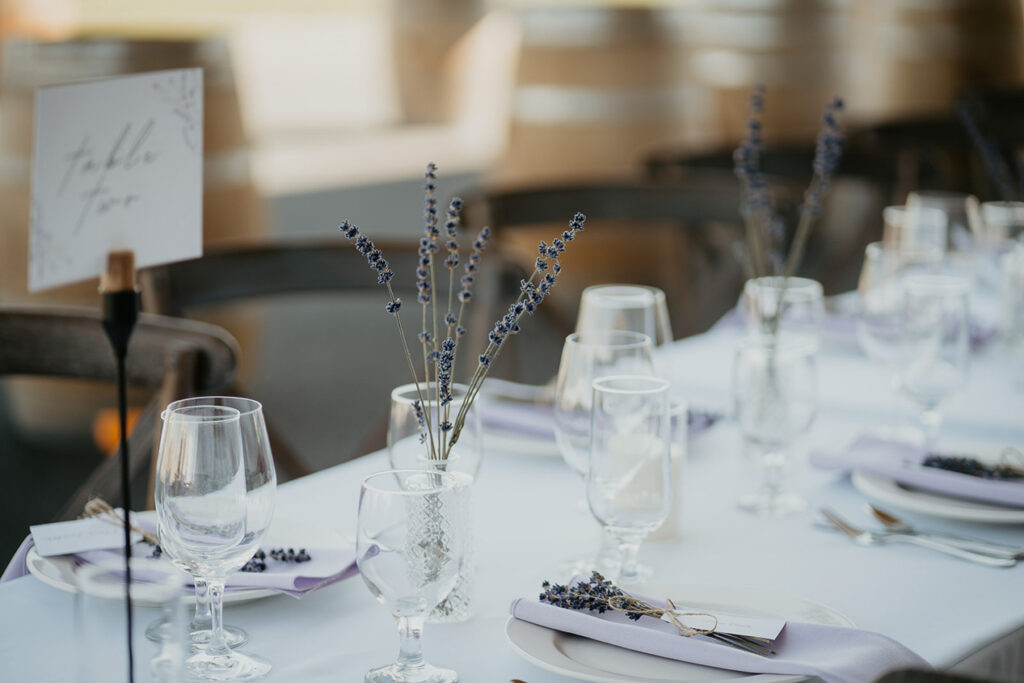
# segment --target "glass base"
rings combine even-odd
[[[741,509],[759,516],[773,518],[790,516],[806,510],[808,504],[801,496],[791,493],[785,493],[770,495],[763,492],[756,492],[741,496],[738,501],[738,505]]]
[[[458,674],[454,670],[437,667],[427,664],[414,668],[401,667],[398,663],[371,670],[366,674],[364,679],[365,683],[458,683]]]
[[[268,661],[259,657],[235,652],[225,655],[212,656],[201,651],[185,661],[185,669],[190,676],[199,680],[212,681],[250,681],[262,679],[270,673],[272,667]]]
[[[171,625],[164,619],[158,619],[148,625],[145,632],[146,638],[157,643],[169,641],[170,637],[169,630]],[[248,642],[249,637],[246,631],[238,627],[224,625],[226,644],[233,649],[240,647]],[[190,632],[191,645],[199,649],[204,648],[212,636],[212,630],[196,630]]]
[[[621,586],[625,586],[639,584],[648,581],[653,577],[654,573],[651,567],[638,563],[633,574],[628,576],[623,574],[608,576],[605,578],[609,578]]]

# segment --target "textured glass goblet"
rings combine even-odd
[[[453,588],[458,578],[467,528],[460,518],[463,508],[454,475],[423,470],[391,470],[366,477],[362,485],[358,509],[356,554],[361,576],[376,599],[390,609],[397,621],[400,643],[399,656],[394,664],[372,670],[365,675],[366,682],[419,683],[449,683],[459,680],[456,672],[430,665],[423,659],[421,638],[426,616]]]

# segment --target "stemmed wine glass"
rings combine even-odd
[[[261,536],[270,523],[273,515],[276,486],[276,473],[261,403],[250,398],[216,396],[184,399],[171,403],[166,410],[173,410],[184,407],[211,406],[225,406],[240,411],[239,422],[242,435],[248,509],[247,534]],[[175,561],[178,566],[191,574],[195,590],[195,611],[189,626],[190,639],[194,646],[201,647],[210,641],[212,627],[209,596],[205,579],[184,562]],[[249,639],[248,634],[239,627],[224,625],[225,638],[229,647],[235,648],[244,645]],[[165,638],[161,631],[168,626],[162,619],[150,624],[146,631],[147,637],[157,642]],[[251,538],[245,542],[251,543]]]
[[[939,409],[942,403],[966,382],[970,349],[969,312],[970,284],[965,279],[946,275],[919,275],[906,279],[904,336],[906,359],[899,372],[900,386],[904,393],[918,405],[925,445],[930,449],[934,447],[942,419]]]
[[[666,520],[672,505],[671,443],[672,439],[668,397],[669,384],[665,379],[640,375],[622,375],[597,378],[592,383],[593,398],[587,495],[592,513],[619,545],[620,563],[612,578],[624,583],[637,583],[649,577],[651,571],[638,567],[637,556],[642,540]]]
[[[639,332],[615,330],[573,333],[566,338],[556,379],[554,409],[556,440],[563,458],[573,471],[585,479],[589,468],[591,415],[594,379],[616,374],[654,375],[650,337]],[[605,529],[596,560],[571,561],[568,574],[588,574],[596,566],[601,567],[615,552],[617,543]]]
[[[762,516],[782,516],[803,510],[807,503],[796,494],[783,492],[782,482],[787,458],[787,449],[796,438],[809,429],[816,410],[816,392],[815,345],[806,341],[766,337],[741,340],[734,364],[733,389],[736,418],[748,447],[754,451],[761,474],[760,488],[739,498],[739,507]]]
[[[669,318],[665,293],[658,288],[639,285],[615,284],[604,284],[587,287],[583,292],[575,331],[579,333],[593,333],[614,330],[633,331],[648,335],[654,348],[671,342],[673,338]]]
[[[423,658],[420,639],[427,614],[451,592],[458,578],[465,542],[466,525],[459,518],[463,509],[460,497],[466,493],[459,489],[455,475],[423,470],[391,470],[369,476],[363,482],[359,500],[356,549],[357,562],[362,578],[377,600],[391,609],[398,624],[400,643],[398,660],[394,664],[369,671],[364,678],[368,683],[385,682],[450,683],[458,680],[457,672],[428,665]]]
[[[170,407],[164,411],[154,493],[158,515],[160,547],[171,560],[205,579],[209,589],[212,627],[209,643],[184,662],[189,675],[205,680],[255,680],[269,673],[271,665],[263,659],[231,650],[226,641],[222,621],[224,584],[228,574],[241,568],[254,554],[272,515],[273,486],[250,497],[247,488],[247,471],[240,411],[230,406],[201,404]]]

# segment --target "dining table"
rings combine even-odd
[[[820,508],[827,506],[862,527],[879,528],[863,509],[869,498],[854,486],[848,473],[813,468],[807,458],[814,449],[838,451],[858,435],[914,416],[891,386],[890,370],[867,359],[850,339],[824,339],[817,356],[817,411],[810,431],[794,447],[784,486],[807,500],[806,512],[783,518],[757,517],[737,508],[737,497],[755,483],[739,429],[731,419],[731,368],[741,328],[721,325],[701,335],[679,340],[657,350],[657,370],[671,381],[673,394],[695,408],[723,412],[727,417],[688,440],[686,457],[679,462],[675,529],[670,538],[644,542],[639,559],[654,570],[653,580],[686,594],[712,589],[717,594],[787,596],[827,607],[861,628],[883,634],[911,649],[935,667],[991,680],[1024,680],[1024,565],[995,569],[908,545],[864,546],[823,523]],[[429,662],[457,670],[465,683],[519,680],[528,683],[556,683],[572,679],[521,656],[505,637],[511,601],[521,597],[536,598],[544,580],[564,579],[557,573],[565,560],[595,551],[600,529],[590,513],[580,506],[585,484],[550,447],[539,449],[537,439],[502,439],[489,446],[485,437],[483,462],[473,488],[475,614],[465,623],[426,625],[423,650]],[[274,664],[268,681],[316,682],[361,680],[366,670],[394,661],[398,642],[393,618],[357,575],[297,599],[283,594],[226,606],[225,621],[246,629],[252,638],[243,651],[259,654]],[[77,637],[74,597],[29,575],[0,584],[0,681],[124,681],[123,662],[110,661],[106,671],[78,672],[72,646]],[[939,450],[961,453],[1024,446],[1024,357],[996,341],[972,356],[968,383],[944,405]],[[355,538],[360,481],[389,465],[386,451],[378,451],[279,486],[275,515],[332,528],[347,538]],[[917,526],[1024,546],[1024,523],[981,523],[888,507]],[[137,607],[137,629],[156,617],[149,608]],[[113,617],[103,627],[118,638],[124,623]],[[515,343],[530,344],[528,333]],[[783,676],[759,680],[799,680]]]

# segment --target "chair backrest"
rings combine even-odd
[[[357,252],[350,241],[340,236],[335,238],[273,240],[210,248],[201,258],[158,266],[141,271],[144,308],[155,313],[179,316],[191,309],[217,304],[275,295],[293,293],[373,291],[379,289],[376,280],[368,270],[365,258]],[[394,271],[410,275],[396,280],[393,286],[411,288],[416,261],[416,242],[375,240]]]
[[[472,224],[490,224],[503,260],[518,264],[520,271],[531,272],[538,242],[558,235],[576,211],[582,211],[588,218],[584,233],[565,254],[565,268],[551,301],[540,308],[561,336],[573,330],[580,291],[587,286],[613,280],[660,286],[667,291],[675,335],[683,336],[704,330],[735,302],[743,279],[740,263],[731,253],[732,245],[741,238],[738,185],[730,173],[706,173],[685,183],[647,183],[631,181],[614,181],[521,188],[484,188],[466,193],[466,220]]]
[[[233,380],[237,363],[237,344],[228,333],[212,325],[143,314],[132,336],[126,364],[127,383],[153,390],[155,394],[136,422],[129,440],[129,468],[137,502],[150,492],[145,464],[152,462],[159,433],[159,412],[168,402],[184,397],[218,392]],[[96,309],[12,307],[0,309],[0,376],[30,375],[104,381],[116,381],[116,362]],[[115,504],[121,499],[118,458],[108,458],[101,463],[71,497],[57,519],[70,519],[80,514],[86,501],[93,496],[100,496]]]

